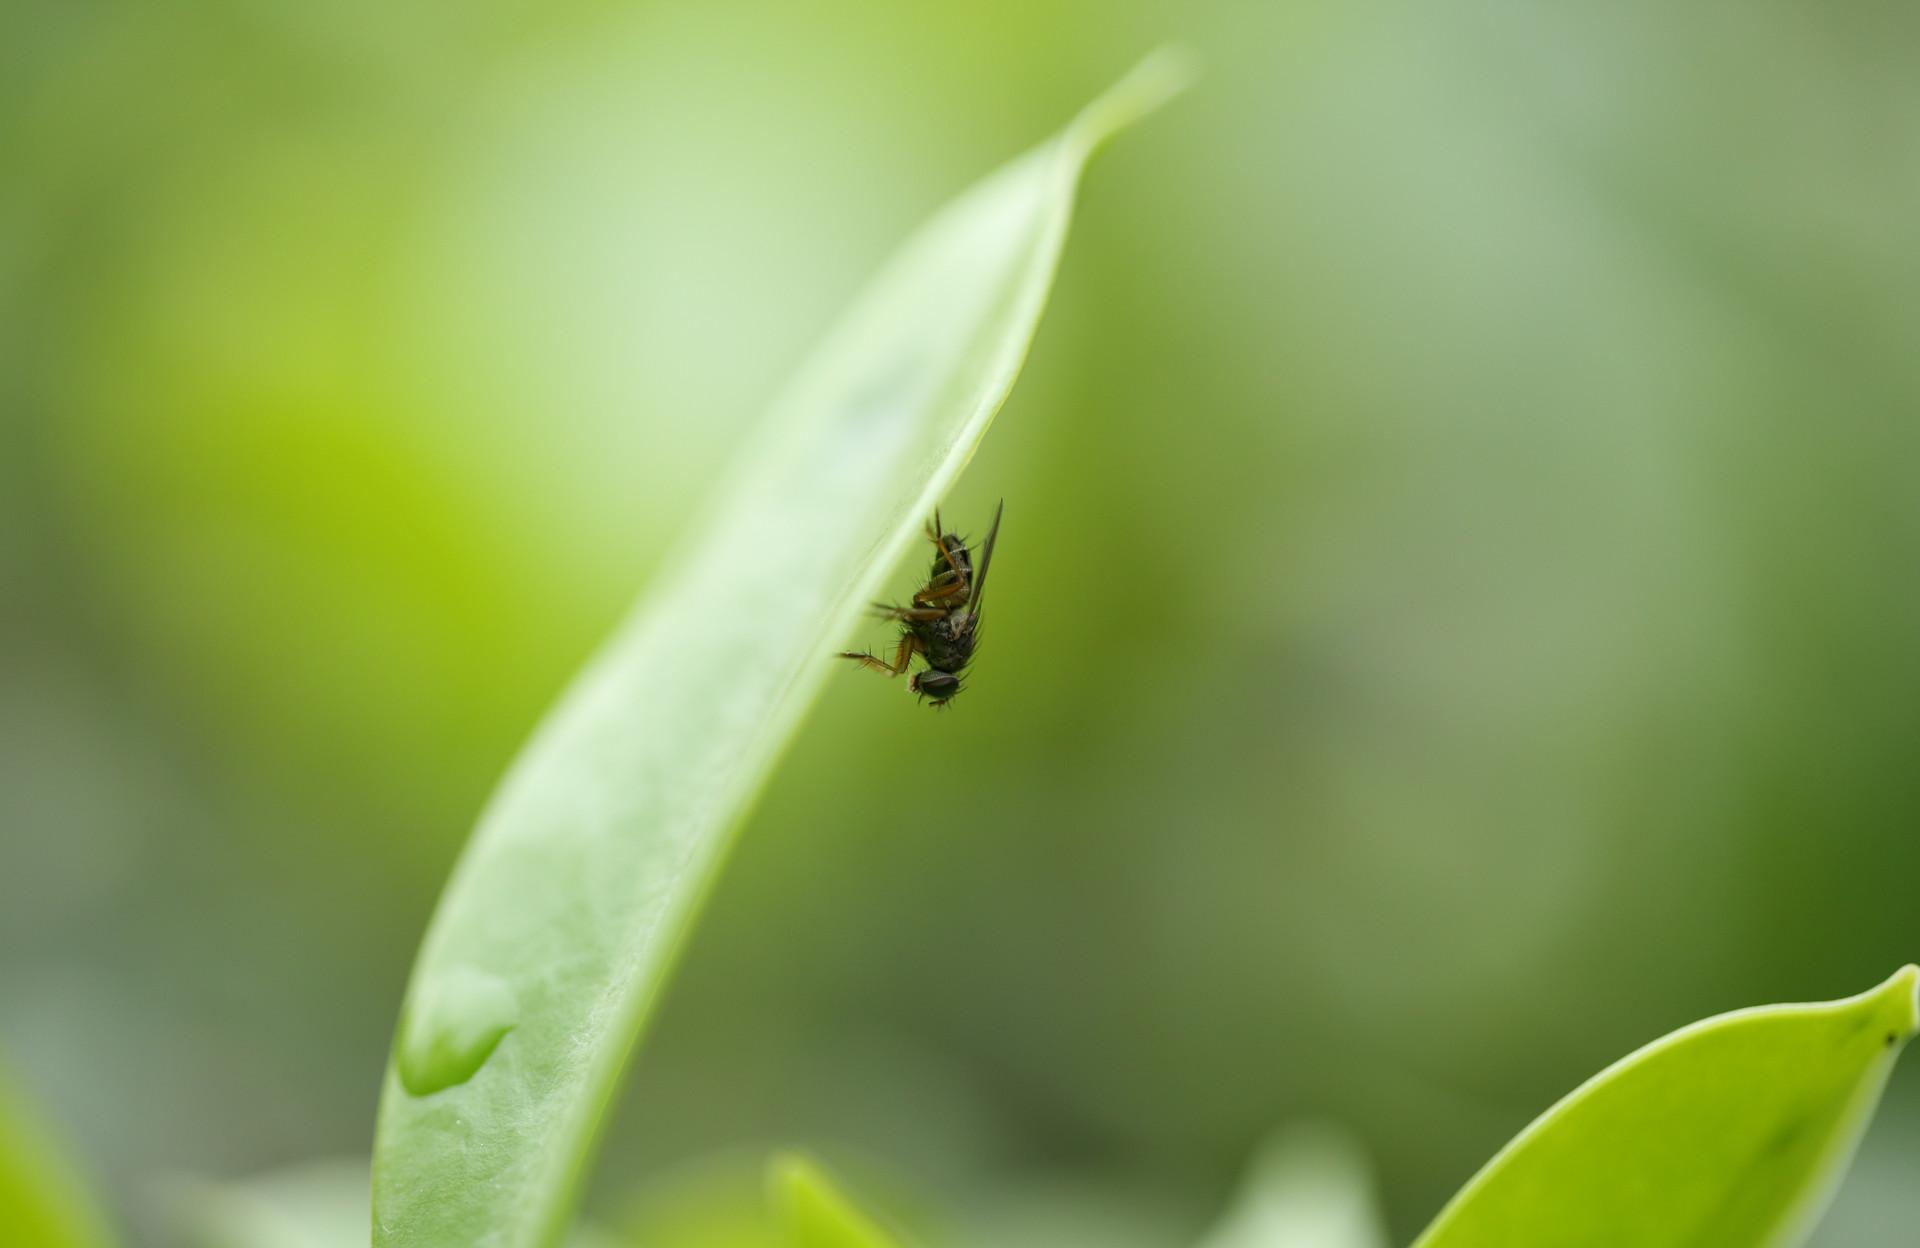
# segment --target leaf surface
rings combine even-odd
[[[1910,965],[1870,992],[1831,1003],[1759,1007],[1710,1018],[1654,1042],[1594,1077],[1525,1129],[1460,1192],[1418,1241],[1415,1248],[1578,1248],[1632,1244],[1637,1248],[1744,1248],[1797,1244],[1805,1238],[1843,1174],[1901,1048],[1920,1022],[1916,993],[1920,970]]]
[[[1088,107],[1057,137],[1009,164],[941,211],[898,251],[799,373],[676,558],[540,727],[494,795],[443,896],[415,965],[382,1096],[374,1159],[374,1242],[382,1248],[524,1248],[552,1242],[565,1222],[602,1115],[741,818],[828,672],[856,617],[968,459],[1013,383],[1036,327],[1063,247],[1079,174],[1099,143],[1179,90],[1187,75],[1180,57],[1162,52]]]

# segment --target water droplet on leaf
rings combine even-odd
[[[500,978],[468,967],[458,967],[425,980],[415,991],[402,1024],[395,1066],[403,1087],[413,1096],[425,1096],[468,1081],[480,1069],[518,1020],[518,1005],[510,988]]]

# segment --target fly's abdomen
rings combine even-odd
[[[929,667],[941,671],[957,673],[970,661],[973,649],[973,631],[971,619],[961,615],[958,623],[953,616],[930,622],[925,628],[921,638],[924,656]]]

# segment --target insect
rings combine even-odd
[[[910,605],[874,604],[882,617],[900,624],[900,639],[891,663],[869,652],[843,652],[838,656],[893,677],[906,672],[915,654],[923,657],[927,668],[911,677],[909,690],[940,709],[961,690],[963,674],[974,655],[980,636],[981,602],[1004,507],[1003,499],[996,511],[976,565],[966,538],[944,530],[937,509],[925,532],[936,549],[926,586],[915,592]]]

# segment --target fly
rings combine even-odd
[[[943,529],[937,509],[926,529],[927,536],[936,549],[927,583],[913,595],[910,605],[874,604],[882,617],[900,624],[900,637],[891,663],[869,652],[842,652],[839,656],[891,677],[905,673],[916,655],[922,658],[926,668],[910,677],[909,690],[938,708],[944,706],[963,688],[963,676],[976,651],[980,636],[981,602],[1004,507],[1003,499],[996,511],[976,565],[967,539]]]

